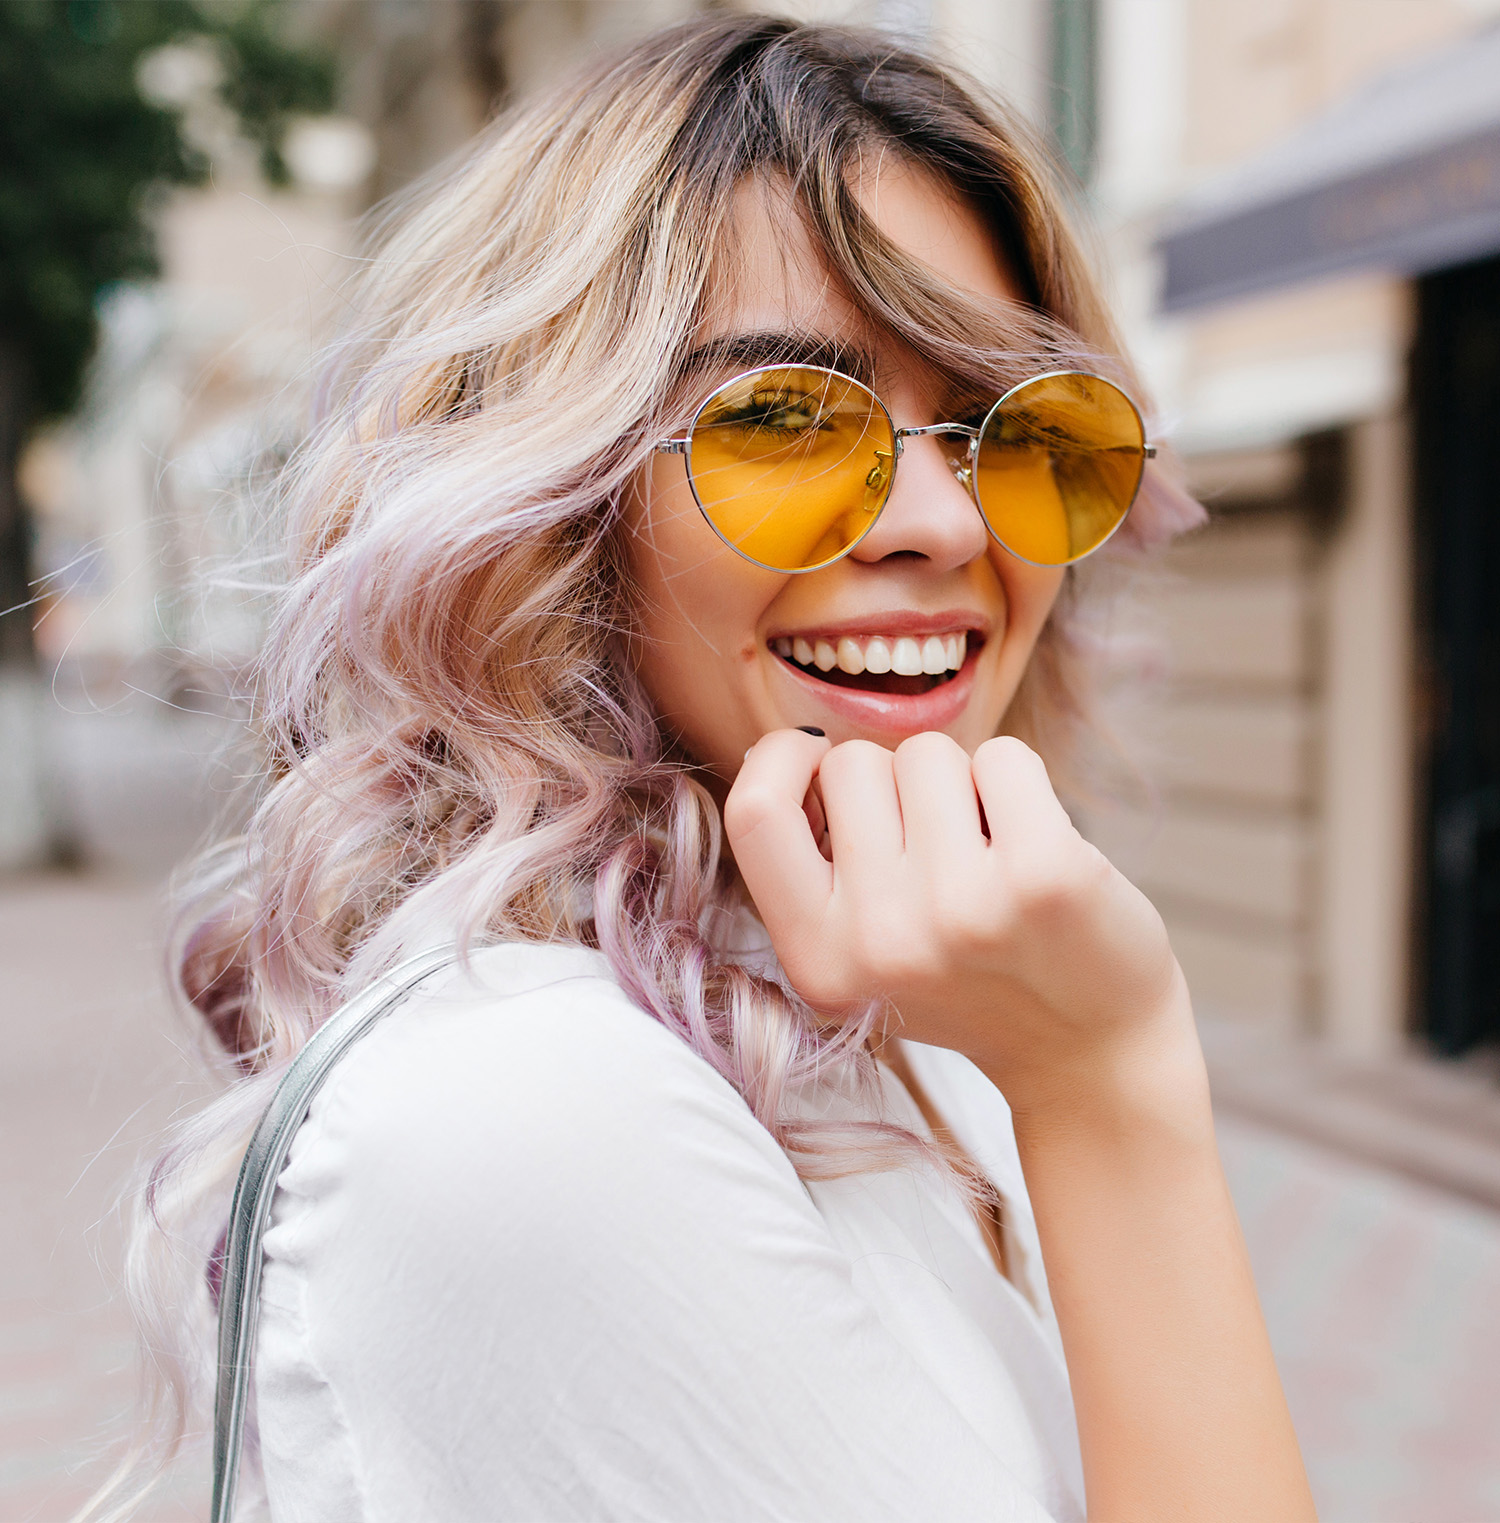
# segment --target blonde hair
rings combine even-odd
[[[994,391],[1039,368],[1084,362],[1135,387],[1035,143],[1009,113],[883,36],[746,17],[703,20],[651,37],[621,59],[499,120],[388,217],[320,386],[312,432],[280,482],[291,563],[260,671],[260,720],[270,757],[249,831],[212,854],[185,918],[177,962],[182,992],[206,1017],[239,1076],[220,1101],[185,1127],[152,1175],[137,1256],[150,1347],[160,1351],[156,1447],[175,1450],[204,1371],[211,1306],[204,1272],[223,1224],[236,1156],[271,1087],[309,1035],[348,994],[419,942],[562,939],[598,947],[629,994],[724,1076],[807,1177],[882,1166],[931,1147],[892,1127],[809,1122],[791,1112],[791,1090],[833,1059],[870,1078],[869,1015],[829,1034],[786,986],[723,955],[722,926],[738,902],[713,800],[654,712],[625,655],[636,612],[617,530],[624,493],[682,402],[682,363],[705,309],[734,189],[753,176],[784,185],[830,271],[868,321],[938,368]],[[880,236],[850,188],[863,157],[886,151],[939,177],[984,218],[1026,301],[1007,315],[967,299]],[[1064,594],[1007,720],[1064,773],[1087,718],[1087,654],[1077,636],[1077,597]],[[1148,545],[1193,521],[1194,507],[1153,468],[1120,544]]]

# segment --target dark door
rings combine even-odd
[[[1431,734],[1426,842],[1427,1028],[1432,1041],[1442,1052],[1459,1053],[1482,1041],[1500,1039],[1500,257],[1427,276],[1419,284],[1419,324],[1413,371],[1421,596],[1427,640]]]

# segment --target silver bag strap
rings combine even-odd
[[[234,1193],[221,1282],[213,1444],[213,1479],[211,1523],[232,1523],[258,1315],[262,1265],[261,1247],[278,1178],[295,1135],[335,1063],[422,980],[457,959],[452,948],[434,949],[405,960],[333,1014],[312,1036],[282,1078],[247,1148]]]

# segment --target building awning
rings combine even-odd
[[[1158,245],[1166,263],[1162,307],[1177,311],[1354,268],[1381,268],[1412,275],[1500,251],[1500,27],[1489,27],[1380,77],[1272,148],[1201,186],[1174,207]]]

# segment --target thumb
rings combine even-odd
[[[764,736],[748,753],[724,806],[725,831],[741,874],[764,924],[778,948],[794,942],[822,918],[833,892],[833,868],[821,853],[805,805],[821,762],[831,746],[826,738],[786,729]]]

